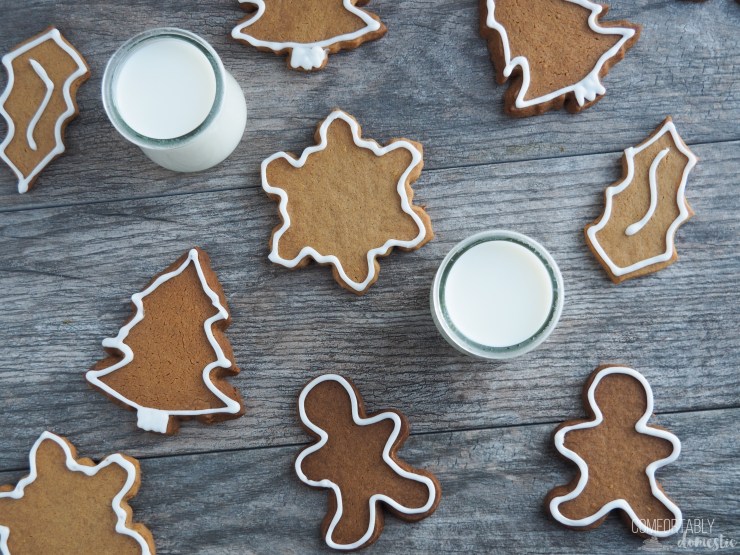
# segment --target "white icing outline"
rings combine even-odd
[[[627,176],[619,184],[610,186],[606,190],[605,208],[601,218],[598,222],[587,229],[587,235],[593,247],[615,276],[622,276],[655,264],[665,262],[672,258],[674,249],[674,236],[680,225],[688,219],[690,215],[685,196],[685,187],[689,173],[697,163],[698,159],[683,142],[672,121],[667,120],[656,134],[642,145],[625,149],[624,153],[628,169]],[[677,149],[688,158],[688,162],[684,169],[680,185],[677,190],[677,204],[679,208],[679,215],[671,224],[666,233],[666,251],[662,254],[639,261],[626,267],[621,267],[613,262],[597,239],[597,233],[606,226],[611,216],[613,198],[630,186],[634,177],[634,156],[661,138],[666,132],[670,132],[674,143]]]
[[[328,56],[330,46],[342,42],[352,41],[381,28],[381,23],[373,18],[366,12],[354,5],[351,0],[343,0],[343,6],[346,10],[360,18],[367,26],[354,32],[340,35],[319,41],[306,43],[292,42],[277,42],[258,39],[242,31],[253,24],[262,17],[266,9],[265,0],[239,0],[239,4],[251,4],[257,6],[257,12],[254,16],[238,25],[233,29],[231,34],[234,39],[247,41],[250,45],[260,48],[267,48],[276,53],[289,49],[291,50],[290,65],[294,69],[300,67],[305,70],[319,69]]]
[[[576,527],[586,527],[601,519],[614,509],[620,509],[626,513],[640,532],[656,537],[667,537],[679,531],[682,525],[682,514],[680,509],[662,492],[655,479],[655,472],[660,468],[675,461],[679,457],[681,450],[680,440],[673,434],[667,431],[649,427],[647,423],[653,412],[653,393],[650,385],[644,376],[632,368],[616,366],[604,368],[597,373],[588,390],[587,396],[590,407],[594,415],[594,420],[564,427],[555,434],[554,440],[555,446],[561,455],[575,463],[578,467],[580,475],[576,488],[570,493],[553,498],[549,504],[550,512],[557,521],[567,526]],[[673,445],[673,451],[669,457],[655,461],[647,466],[646,473],[650,483],[652,494],[675,516],[676,524],[669,530],[653,530],[640,521],[633,509],[625,499],[613,500],[603,506],[591,516],[576,520],[565,517],[559,510],[561,504],[577,497],[585,488],[589,476],[587,463],[575,452],[565,447],[565,435],[571,431],[596,427],[603,422],[603,415],[595,400],[595,391],[602,378],[611,374],[624,374],[633,377],[639,381],[646,392],[647,406],[645,412],[635,425],[635,430],[639,433],[667,440]]]
[[[670,151],[670,148],[665,148],[656,155],[649,169],[649,182],[650,202],[649,207],[645,215],[638,221],[628,226],[625,231],[626,235],[631,236],[639,232],[648,222],[654,214],[658,201],[657,169],[660,163]]]
[[[0,498],[21,499],[24,494],[25,487],[34,482],[38,476],[36,461],[36,455],[41,442],[48,440],[57,443],[65,453],[67,469],[74,472],[81,472],[88,476],[94,476],[101,470],[113,464],[117,464],[127,472],[127,479],[123,487],[112,500],[112,509],[117,514],[116,533],[131,537],[141,546],[142,555],[150,555],[151,551],[145,538],[134,529],[127,527],[128,514],[122,505],[125,496],[135,484],[137,473],[136,466],[119,453],[110,455],[95,466],[90,466],[79,464],[73,455],[69,444],[62,438],[48,431],[44,431],[33,445],[29,455],[30,470],[28,475],[19,481],[14,490],[7,492],[0,492]],[[0,554],[5,555],[11,555],[7,543],[11,531],[8,527],[0,525]]]
[[[507,32],[504,26],[494,18],[495,0],[487,0],[487,11],[486,26],[497,32],[503,45],[505,64],[502,73],[507,78],[511,75],[516,66],[520,66],[522,73],[522,83],[515,102],[515,106],[520,109],[548,102],[560,96],[570,93],[574,94],[579,106],[584,106],[586,99],[590,102],[595,100],[597,96],[605,94],[606,90],[602,84],[599,75],[606,62],[617,54],[625,43],[635,35],[635,29],[623,27],[601,27],[597,19],[603,10],[602,6],[587,0],[566,0],[592,11],[588,19],[589,28],[596,33],[604,35],[622,35],[621,39],[601,56],[594,67],[586,77],[575,83],[534,99],[526,100],[525,97],[530,85],[530,69],[528,59],[524,56],[517,56],[511,59],[511,50]]]
[[[35,72],[42,81],[46,87],[46,92],[44,97],[36,112],[29,123],[27,131],[27,142],[31,149],[35,151],[37,150],[37,145],[33,137],[33,134],[36,126],[42,114],[45,112],[54,90],[54,84],[41,64],[34,59],[29,59],[30,64]]]
[[[411,515],[427,512],[434,504],[437,496],[434,482],[429,477],[407,471],[400,467],[389,454],[401,431],[402,423],[400,416],[394,412],[383,412],[366,419],[359,416],[357,395],[353,387],[341,376],[334,374],[326,374],[313,379],[302,391],[299,398],[299,413],[302,423],[321,439],[301,452],[295,462],[295,470],[300,480],[311,487],[330,488],[335,492],[337,510],[326,532],[325,541],[329,547],[339,550],[352,550],[363,546],[374,533],[377,502],[384,502],[400,513]],[[429,498],[426,504],[419,508],[406,508],[384,494],[373,494],[369,500],[370,512],[367,532],[358,540],[351,544],[338,544],[332,540],[333,531],[341,518],[343,509],[341,492],[339,486],[327,478],[319,481],[310,480],[303,472],[301,466],[304,459],[311,454],[321,449],[328,442],[328,434],[309,420],[305,410],[305,400],[309,392],[317,385],[330,380],[339,383],[347,392],[351,400],[353,422],[357,425],[364,426],[373,424],[383,420],[392,420],[394,428],[383,450],[383,460],[400,476],[425,484],[429,491]]]
[[[58,29],[52,28],[19,48],[2,57],[2,62],[8,74],[8,81],[4,92],[0,97],[0,115],[7,121],[8,133],[4,141],[0,145],[0,157],[14,172],[18,179],[18,192],[22,194],[28,191],[30,182],[56,157],[65,151],[65,147],[62,137],[62,126],[67,120],[75,115],[76,109],[70,93],[70,88],[74,81],[88,73],[88,68],[84,60],[78,52],[64,41]],[[15,79],[12,60],[34,48],[47,40],[52,40],[69,55],[78,65],[78,69],[69,76],[63,85],[63,94],[67,107],[66,111],[61,114],[57,120],[54,128],[55,146],[33,169],[27,176],[14,164],[6,154],[5,150],[12,140],[15,132],[15,124],[11,116],[4,108],[5,103],[11,93]]]
[[[268,258],[273,262],[291,268],[296,267],[305,257],[310,256],[319,264],[333,264],[345,284],[357,291],[364,291],[375,278],[376,271],[374,263],[375,257],[384,255],[393,247],[411,249],[419,245],[426,236],[426,228],[421,218],[414,212],[406,190],[406,184],[409,174],[422,162],[422,153],[411,143],[405,140],[397,140],[384,147],[380,147],[375,141],[362,139],[359,125],[355,119],[341,110],[334,110],[319,128],[320,144],[306,148],[298,160],[286,152],[277,152],[263,161],[261,167],[262,187],[268,194],[280,196],[279,209],[283,222],[281,228],[273,234],[272,248]],[[267,167],[273,161],[279,158],[284,159],[297,169],[303,167],[311,154],[324,150],[328,146],[327,133],[329,127],[337,118],[345,122],[351,127],[354,142],[356,146],[370,150],[377,156],[382,156],[393,150],[404,148],[412,154],[412,161],[399,179],[397,189],[401,202],[402,210],[411,216],[419,230],[418,236],[409,242],[390,238],[383,246],[369,250],[367,254],[368,275],[364,281],[359,283],[350,279],[336,255],[322,255],[310,246],[304,246],[295,258],[288,260],[281,257],[278,252],[280,239],[292,223],[287,210],[288,195],[285,190],[270,185],[267,179]]]
[[[136,306],[136,314],[119,332],[115,338],[105,338],[102,343],[105,348],[119,350],[125,356],[117,363],[102,370],[91,370],[86,373],[86,378],[91,384],[120,401],[137,410],[137,427],[147,431],[165,433],[170,416],[194,416],[221,413],[237,414],[241,409],[240,403],[229,397],[217,388],[211,380],[211,371],[216,368],[230,368],[232,364],[213,335],[212,326],[215,322],[228,319],[228,312],[221,303],[218,295],[208,285],[199,261],[197,249],[192,248],[184,262],[175,270],[161,275],[143,291],[132,295],[131,302]],[[103,382],[98,378],[116,371],[134,360],[134,353],[125,341],[131,329],[144,318],[143,298],[149,295],[162,284],[183,272],[192,261],[194,264],[203,290],[211,300],[218,312],[204,322],[204,330],[210,344],[217,356],[217,360],[208,364],[202,371],[203,380],[208,389],[225,404],[225,407],[193,410],[168,410],[145,407],[127,398]]]

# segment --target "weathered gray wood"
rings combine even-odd
[[[424,143],[428,168],[447,168],[496,162],[619,151],[642,140],[665,115],[672,114],[689,144],[739,139],[740,99],[737,77],[740,67],[740,6],[727,0],[702,3],[614,0],[609,18],[625,18],[645,25],[640,41],[606,78],[607,96],[600,104],[574,117],[563,112],[518,121],[501,113],[504,87],[496,85],[484,41],[478,36],[477,0],[441,0],[373,1],[372,7],[387,23],[390,33],[381,40],[332,58],[326,70],[310,76],[287,70],[284,60],[230,41],[227,34],[242,14],[236,0],[164,2],[160,0],[129,2],[23,2],[0,0],[0,53],[50,24],[57,24],[88,59],[94,75],[79,94],[82,115],[69,129],[69,152],[47,169],[31,194],[17,195],[11,170],[0,167],[0,210],[194,191],[257,186],[258,162],[279,149],[304,149],[317,123],[336,105],[356,114],[371,136],[382,140],[404,135]],[[105,64],[118,45],[135,33],[162,24],[189,28],[211,41],[248,96],[250,125],[236,154],[218,168],[200,175],[181,176],[159,169],[115,133],[102,110],[100,84]]]
[[[438,237],[415,253],[396,253],[381,262],[380,281],[360,299],[338,288],[328,269],[315,267],[293,272],[267,261],[267,238],[277,219],[276,205],[257,188],[5,213],[0,221],[0,252],[4,253],[0,282],[2,289],[0,383],[5,408],[0,413],[0,429],[5,430],[0,466],[21,466],[25,446],[42,427],[52,424],[61,432],[107,449],[124,449],[141,456],[292,443],[303,437],[294,420],[295,398],[303,384],[318,373],[339,372],[354,378],[365,396],[406,412],[421,432],[558,421],[574,413],[583,379],[600,363],[623,362],[642,370],[657,388],[657,412],[737,407],[739,338],[737,332],[740,289],[736,186],[740,142],[696,147],[702,161],[691,177],[686,194],[698,215],[678,232],[679,262],[660,273],[614,287],[585,246],[581,227],[601,213],[603,189],[621,174],[619,157],[609,154],[424,172],[416,187],[418,202],[426,204]],[[135,416],[86,386],[82,373],[101,356],[100,340],[115,335],[129,313],[128,299],[154,274],[196,243],[209,251],[231,305],[234,320],[229,333],[242,374],[233,380],[246,397],[246,417],[210,427],[186,423],[178,438],[168,439],[135,431]],[[480,362],[458,354],[438,336],[428,309],[429,288],[438,264],[452,245],[469,234],[497,226],[530,234],[552,250],[565,278],[566,300],[562,322],[548,342],[530,355],[502,364]]]
[[[410,437],[401,455],[409,462],[435,472],[442,485],[442,501],[436,513],[417,524],[405,524],[389,516],[379,542],[362,553],[376,554],[397,553],[500,553],[581,554],[635,553],[642,545],[642,539],[631,534],[621,520],[612,516],[598,530],[587,532],[567,531],[544,513],[543,498],[552,487],[566,483],[573,475],[574,467],[558,459],[551,444],[552,424]],[[141,461],[143,477],[140,493],[132,502],[135,517],[152,528],[159,554],[189,554],[304,553],[327,552],[318,533],[325,505],[325,493],[309,489],[297,480],[291,465],[301,446],[295,446],[204,455],[175,456]],[[736,484],[740,468],[740,448],[735,438],[739,413],[738,409],[665,415],[654,420],[680,436],[684,449],[677,462],[660,470],[656,475],[670,497],[681,507],[685,519],[713,520],[711,537],[723,536],[740,542],[740,498]],[[83,456],[105,447],[83,438],[74,437]],[[680,535],[660,541],[674,552],[703,553],[702,549],[680,549],[676,545]],[[0,473],[0,483],[14,483],[24,472]],[[583,414],[575,407],[572,416]],[[719,551],[736,554],[738,549]],[[687,539],[697,537],[687,531]],[[369,408],[380,408],[372,401]]]

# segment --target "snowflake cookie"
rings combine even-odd
[[[282,223],[274,229],[271,240],[269,260],[290,268],[304,267],[313,258],[318,264],[332,264],[334,277],[340,285],[357,294],[362,294],[378,279],[379,265],[376,258],[388,255],[395,246],[407,250],[418,249],[433,237],[430,218],[423,208],[412,205],[413,191],[410,185],[419,177],[423,164],[421,144],[405,139],[397,139],[382,147],[374,141],[362,138],[360,127],[353,117],[337,109],[320,124],[315,137],[317,144],[304,150],[300,158],[284,152],[276,153],[262,162],[262,188],[278,203]]]
[[[14,486],[0,486],[0,553],[18,555],[62,554],[95,555],[110,553],[121,555],[153,555],[155,550],[152,535],[144,525],[132,522],[132,510],[127,501],[137,493],[140,482],[139,464],[135,459],[121,454],[110,455],[96,465],[89,458],[78,459],[75,448],[66,439],[45,431],[32,447],[29,458],[30,472]]]

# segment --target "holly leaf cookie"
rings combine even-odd
[[[409,435],[407,419],[399,411],[389,410],[367,416],[361,396],[352,383],[338,375],[326,374],[314,379],[304,388],[299,397],[299,414],[302,425],[317,441],[300,453],[295,462],[296,473],[301,481],[312,487],[330,489],[327,514],[322,523],[322,533],[328,546],[340,550],[351,550],[367,546],[377,540],[383,529],[384,517],[381,505],[387,507],[393,514],[406,521],[418,521],[432,514],[439,504],[441,489],[438,481],[430,472],[413,468],[398,457],[397,453]]]
[[[179,419],[196,418],[207,423],[241,416],[244,411],[240,394],[223,378],[240,372],[233,360],[232,349],[225,335],[230,319],[225,296],[216,275],[211,269],[208,254],[197,248],[193,248],[151,281],[143,291],[132,296],[133,315],[114,338],[106,338],[102,344],[110,354],[85,375],[88,382],[119,403],[137,412],[137,425],[143,430],[164,433],[176,433]]]
[[[61,34],[56,28],[50,28],[44,32],[22,43],[1,59],[9,77],[7,85],[0,99],[0,114],[7,122],[8,132],[0,147],[0,157],[14,172],[18,180],[18,193],[25,193],[32,187],[42,170],[54,159],[65,151],[63,136],[67,125],[78,113],[76,94],[79,86],[91,76],[87,64],[81,55]]]
[[[49,432],[43,432],[32,448],[29,456],[30,472],[14,486],[0,486],[0,552],[4,554],[23,555],[58,554],[97,555],[103,554],[130,555],[154,555],[155,549],[152,534],[144,525],[132,522],[132,510],[127,501],[137,493],[140,482],[139,464],[135,459],[121,454],[110,455],[98,464],[86,458],[78,459],[76,449],[66,439]]]
[[[289,68],[310,71],[322,69],[328,61],[328,55],[344,50],[356,48],[365,42],[378,39],[386,33],[386,27],[377,16],[358,7],[366,5],[370,0],[302,0],[298,2],[291,0],[239,0],[245,10],[251,13],[232,30],[232,37],[238,41],[251,45],[262,51],[271,51],[277,54],[289,54],[288,63]]]
[[[605,190],[605,208],[601,217],[584,229],[587,244],[615,283],[661,270],[676,261],[678,257],[674,242],[677,229],[694,214],[684,195],[688,176],[698,160],[678,134],[670,116],[642,144],[625,150],[622,161],[623,179]]]
[[[497,80],[501,84],[511,80],[504,98],[505,112],[517,116],[529,116],[565,106],[570,112],[577,112],[594,104],[606,91],[600,80],[614,64],[623,58],[626,52],[638,39],[641,26],[624,21],[601,22],[600,18],[607,13],[608,7],[586,0],[481,0],[481,34],[487,41],[492,60],[497,70]]]
[[[424,209],[412,204],[413,192],[411,185],[420,175],[423,164],[422,146],[408,139],[396,139],[382,147],[374,141],[362,138],[360,127],[353,117],[337,109],[320,124],[315,136],[317,144],[304,150],[300,158],[284,152],[274,154],[262,162],[262,188],[278,203],[282,224],[272,230],[270,260],[291,269],[306,266],[311,258],[321,264],[332,264],[334,279],[343,287],[357,294],[363,294],[377,280],[379,271],[378,257],[388,255],[395,246],[407,250],[418,249],[433,238],[431,221]]]
[[[653,395],[651,387],[643,375],[630,368],[618,366],[604,366],[596,370],[587,381],[583,393],[583,402],[589,419],[565,422],[556,431],[554,438],[555,447],[562,456],[578,465],[578,474],[568,485],[556,487],[547,496],[547,507],[554,518],[563,525],[578,529],[598,528],[611,511],[619,510],[633,531],[656,537],[666,537],[680,530],[682,523],[682,512],[666,495],[654,476],[657,470],[677,460],[681,449],[680,441],[675,435],[661,428],[647,425],[653,413]]]

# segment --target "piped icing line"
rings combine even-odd
[[[643,218],[627,227],[625,231],[626,235],[631,236],[635,234],[641,230],[653,216],[658,203],[657,178],[657,169],[660,163],[670,151],[670,148],[666,148],[658,153],[655,157],[649,169],[649,178],[650,204],[648,210]]]
[[[602,6],[587,0],[566,0],[592,11],[587,20],[591,30],[601,35],[622,35],[616,44],[601,56],[594,67],[584,78],[577,82],[542,96],[527,100],[525,98],[531,82],[529,60],[524,56],[517,56],[511,59],[511,48],[506,29],[495,17],[495,0],[487,0],[487,11],[486,26],[496,31],[500,36],[504,52],[505,66],[502,72],[504,76],[508,78],[517,66],[521,67],[522,75],[522,84],[515,101],[515,106],[520,109],[548,102],[560,96],[570,93],[574,94],[579,106],[583,106],[587,100],[592,102],[599,95],[605,94],[606,90],[600,80],[600,72],[609,59],[617,55],[625,43],[635,35],[635,29],[623,27],[602,27],[597,20],[603,10]]]
[[[46,88],[46,93],[41,103],[33,117],[29,123],[27,131],[27,141],[31,149],[35,151],[37,150],[37,146],[33,136],[36,126],[40,118],[46,109],[53,93],[54,88],[54,84],[41,64],[37,61],[31,58],[29,61],[36,74],[37,74],[44,84]]]
[[[279,196],[279,210],[283,223],[280,229],[273,234],[272,249],[268,257],[271,261],[290,268],[296,267],[308,255],[320,264],[333,264],[343,281],[356,291],[362,291],[374,280],[376,272],[374,261],[376,257],[384,254],[393,247],[410,249],[419,245],[426,236],[426,229],[422,220],[413,210],[406,188],[406,182],[411,172],[422,160],[422,153],[410,142],[403,140],[397,140],[382,148],[374,141],[361,138],[360,127],[356,120],[341,110],[335,110],[319,127],[320,143],[305,149],[300,158],[296,159],[286,152],[277,152],[263,161],[261,167],[262,187],[269,194]],[[279,240],[292,223],[287,210],[289,199],[286,191],[278,187],[270,185],[267,178],[267,168],[271,162],[279,158],[284,159],[297,169],[303,167],[311,154],[324,150],[328,147],[327,133],[329,126],[338,118],[350,125],[355,145],[370,150],[378,157],[397,149],[404,148],[412,154],[412,161],[398,180],[397,191],[401,201],[402,210],[413,218],[420,232],[413,240],[407,241],[390,239],[380,247],[369,250],[367,254],[369,273],[365,280],[361,282],[353,281],[346,273],[339,259],[334,255],[323,255],[310,246],[304,246],[295,258],[289,260],[279,256]]]
[[[101,470],[113,464],[120,466],[127,472],[127,478],[125,484],[112,500],[112,508],[118,518],[115,527],[117,533],[131,537],[140,545],[142,555],[150,555],[151,551],[145,538],[135,530],[127,526],[128,515],[123,505],[125,495],[132,489],[136,481],[137,469],[130,461],[120,454],[109,455],[95,466],[91,466],[79,464],[75,458],[68,443],[60,437],[50,432],[44,431],[34,444],[29,455],[30,470],[28,476],[21,479],[13,490],[6,492],[0,492],[0,498],[6,498],[19,499],[23,497],[25,488],[36,480],[38,475],[36,456],[39,447],[42,442],[48,440],[53,441],[59,445],[65,453],[67,469],[74,472],[81,472],[88,476],[94,476]],[[0,554],[9,555],[8,540],[10,532],[8,527],[0,525]]]
[[[682,525],[682,512],[663,492],[656,482],[655,472],[662,467],[673,462],[679,457],[681,450],[680,440],[673,434],[664,430],[650,427],[646,424],[652,415],[654,402],[651,386],[644,376],[632,368],[615,366],[605,368],[599,371],[588,389],[587,398],[592,411],[595,416],[593,420],[561,428],[554,436],[555,447],[561,455],[575,463],[578,467],[580,475],[576,488],[570,493],[553,498],[549,504],[549,510],[555,519],[566,526],[579,527],[588,526],[599,520],[615,509],[623,510],[630,518],[634,527],[643,533],[656,537],[667,537],[679,531]],[[580,519],[571,519],[560,513],[560,505],[580,495],[587,485],[589,474],[588,464],[576,453],[565,446],[565,436],[571,431],[596,427],[603,422],[603,415],[595,399],[595,391],[602,378],[611,374],[626,374],[638,380],[646,391],[647,406],[645,412],[635,425],[635,430],[639,433],[667,440],[673,445],[673,451],[668,457],[652,462],[646,469],[652,493],[675,517],[675,525],[670,530],[655,530],[645,525],[625,499],[613,500],[603,506],[591,516]]]
[[[233,29],[231,34],[234,39],[247,41],[250,45],[260,48],[267,48],[276,53],[289,49],[291,50],[290,64],[292,68],[300,67],[305,70],[315,69],[320,67],[328,55],[328,47],[338,43],[352,41],[372,32],[378,31],[382,24],[373,18],[366,12],[356,7],[351,0],[343,0],[343,6],[346,10],[360,18],[365,23],[365,27],[351,33],[347,33],[319,41],[304,43],[290,41],[286,42],[277,42],[258,39],[244,31],[263,16],[266,9],[265,0],[239,0],[240,4],[251,4],[257,6],[257,13],[247,20],[242,22]]]
[[[31,181],[57,156],[65,152],[65,146],[62,139],[62,128],[65,121],[75,114],[76,108],[71,96],[70,90],[74,81],[88,73],[87,64],[78,52],[63,40],[58,29],[52,28],[19,48],[2,57],[2,62],[8,74],[8,81],[5,89],[0,98],[0,115],[7,121],[8,133],[4,141],[0,145],[0,158],[11,167],[18,179],[18,193],[27,193]],[[77,65],[77,69],[64,81],[62,89],[67,108],[58,118],[54,127],[55,147],[26,175],[12,162],[5,152],[6,148],[13,138],[15,131],[15,124],[11,116],[5,109],[5,103],[13,88],[15,79],[12,63],[14,59],[48,40],[52,40],[69,55]]]
[[[377,503],[384,502],[400,513],[410,515],[423,513],[433,508],[436,498],[436,490],[434,482],[426,476],[410,472],[400,467],[391,456],[390,452],[401,431],[402,423],[400,416],[393,412],[381,412],[369,418],[363,418],[359,415],[357,395],[353,387],[341,376],[334,374],[325,374],[314,379],[304,388],[299,397],[299,415],[303,424],[320,438],[318,442],[303,450],[295,461],[295,470],[300,480],[309,486],[333,489],[336,500],[336,512],[326,532],[326,542],[329,547],[339,550],[352,550],[363,546],[373,535],[375,530]],[[302,470],[302,463],[305,458],[323,447],[328,441],[328,433],[310,421],[305,410],[305,400],[309,392],[319,384],[326,381],[335,381],[343,387],[350,397],[353,421],[357,425],[364,426],[373,424],[383,420],[392,420],[394,428],[383,450],[383,459],[399,476],[425,484],[429,491],[429,498],[424,506],[417,508],[407,508],[384,494],[373,494],[369,501],[370,514],[367,531],[360,539],[351,544],[338,544],[331,537],[343,513],[342,494],[338,485],[328,479],[317,481],[309,479]]]
[[[193,416],[222,413],[237,414],[241,409],[240,404],[226,395],[215,386],[211,379],[211,372],[216,368],[230,368],[233,364],[225,355],[213,333],[212,327],[216,322],[228,319],[229,313],[221,303],[218,294],[209,287],[200,263],[197,249],[192,248],[185,261],[175,270],[161,275],[143,291],[132,295],[131,300],[136,308],[136,314],[119,332],[115,338],[105,338],[102,343],[103,347],[120,351],[125,356],[117,363],[102,370],[91,370],[86,373],[86,378],[91,384],[124,403],[137,410],[137,425],[143,430],[165,433],[171,416]],[[218,359],[206,365],[202,372],[203,381],[209,390],[224,403],[224,407],[193,410],[166,410],[143,406],[129,399],[103,382],[99,378],[116,371],[134,360],[134,353],[125,341],[131,329],[144,318],[143,299],[154,291],[161,285],[183,272],[191,262],[193,263],[202,287],[218,312],[204,322],[204,332]]]
[[[671,259],[675,248],[673,243],[675,234],[680,225],[689,218],[690,213],[685,196],[685,189],[688,176],[698,160],[691,150],[684,144],[672,121],[667,120],[658,133],[639,146],[625,149],[624,153],[628,169],[627,176],[619,184],[608,187],[605,193],[605,208],[602,217],[598,223],[588,228],[587,233],[593,247],[615,276],[622,276],[655,264],[665,262]],[[679,215],[671,224],[666,233],[666,249],[664,253],[637,262],[626,267],[622,267],[613,262],[598,240],[597,235],[607,224],[611,217],[613,198],[631,185],[634,177],[634,159],[635,155],[647,148],[661,138],[666,133],[670,133],[676,148],[689,160],[683,172],[681,181],[677,190],[677,204],[679,208]]]

